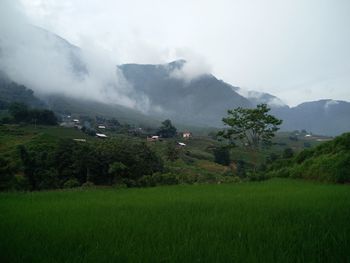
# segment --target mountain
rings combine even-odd
[[[268,104],[270,108],[275,109],[284,108],[288,108],[289,106],[282,101],[282,100],[275,96],[268,93],[266,93],[255,91],[243,91],[242,89],[238,89],[237,92],[244,96],[255,106],[262,103],[267,104]]]
[[[325,99],[325,100],[306,102],[294,107],[287,109],[289,110],[284,109],[274,110],[274,113],[279,117],[284,120],[283,129],[286,130],[299,130],[304,129],[314,133],[334,136],[345,132],[350,131],[350,103],[345,101],[335,100],[329,100]]]
[[[22,85],[20,85],[15,82],[14,82],[7,77],[4,73],[0,71],[0,110],[8,107],[9,104],[13,102],[19,102],[27,104],[29,106],[38,108],[42,108],[46,106],[44,102],[34,96],[34,92],[30,89],[29,89]]]
[[[350,103],[345,101],[325,100],[306,102],[294,107],[290,107],[277,97],[267,93],[252,91],[246,91],[217,79],[216,77],[210,74],[204,74],[190,80],[174,76],[173,72],[183,69],[186,61],[182,60],[178,60],[167,64],[156,65],[126,64],[119,66],[125,77],[132,85],[135,90],[142,93],[150,99],[150,103],[159,109],[157,112],[151,112],[152,115],[159,118],[170,118],[179,122],[207,126],[218,127],[222,127],[221,118],[226,115],[227,109],[231,109],[237,107],[253,107],[261,103],[267,103],[271,109],[271,113],[275,115],[283,120],[282,130],[300,130],[305,129],[316,134],[333,135],[338,135],[344,132],[350,131]]]
[[[86,56],[80,48],[71,44],[64,39],[46,30],[31,26],[26,26],[25,30],[27,34],[22,36],[9,31],[7,35],[0,35],[0,106],[13,101],[20,101],[36,107],[41,107],[45,106],[59,113],[70,112],[94,116],[99,115],[118,118],[124,122],[139,123],[156,123],[167,118],[173,120],[177,125],[209,127],[222,127],[221,119],[227,114],[227,110],[237,107],[254,107],[260,103],[266,103],[272,108],[271,113],[284,120],[282,130],[306,129],[311,132],[327,135],[336,135],[350,130],[350,103],[343,101],[324,100],[303,103],[295,107],[290,107],[282,102],[279,98],[267,93],[252,91],[246,91],[218,79],[212,74],[190,75],[186,70],[188,63],[184,60],[178,60],[170,63],[157,65],[145,64],[125,64],[117,66]]]
[[[50,109],[61,115],[72,115],[70,114],[77,115],[94,117],[97,116],[107,118],[116,118],[119,122],[137,125],[144,127],[155,127],[160,126],[160,121],[144,114],[141,112],[124,106],[113,104],[108,104],[92,100],[85,100],[64,96],[54,95],[52,96],[48,96],[44,99],[46,103]]]
[[[149,99],[151,104],[156,109],[151,114],[159,117],[172,119],[179,122],[197,125],[216,126],[220,126],[222,117],[225,115],[228,109],[236,107],[251,107],[252,103],[246,98],[237,93],[232,86],[218,79],[214,76],[210,74],[205,74],[189,80],[175,76],[176,70],[181,70],[185,63],[184,59],[167,64],[155,65],[125,64],[118,67],[124,76],[137,92],[145,94]]]

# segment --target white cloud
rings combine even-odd
[[[339,104],[339,101],[335,100],[329,100],[325,103],[324,107],[326,111],[332,106],[335,105]]]
[[[280,99],[276,97],[269,97],[269,94],[265,94],[262,92],[248,90],[241,88],[235,89],[235,91],[239,93],[241,95],[249,99],[254,99],[258,101],[258,103],[265,103],[272,107],[283,107],[287,105]]]
[[[150,110],[151,106],[147,97],[143,95],[136,94],[130,85],[124,78],[122,74],[116,67],[117,61],[110,56],[107,52],[101,52],[101,48],[94,46],[93,41],[89,44],[85,42],[85,49],[80,49],[71,45],[57,36],[42,29],[29,25],[24,17],[17,13],[17,16],[7,16],[5,20],[1,13],[12,14],[15,12],[14,7],[9,1],[4,1],[6,9],[1,8],[0,43],[1,52],[0,69],[6,73],[11,79],[32,89],[40,96],[58,94],[83,99],[88,99],[108,103],[117,104],[137,109],[145,112]]]
[[[183,79],[186,81],[190,81],[199,77],[206,74],[210,74],[211,72],[211,67],[207,62],[204,57],[188,49],[177,49],[175,52],[175,56],[178,58],[183,58],[186,62],[181,66],[183,67],[176,68],[170,72],[170,77]]]
[[[103,2],[95,0],[12,0],[20,3],[31,23],[45,28],[62,36],[77,45],[81,45],[87,36],[97,46],[104,48],[122,63],[134,62],[139,63],[163,63],[176,59],[173,51],[183,46],[205,56],[207,63],[213,67],[209,71],[229,83],[252,90],[268,92],[277,96],[292,106],[304,101],[325,98],[350,100],[350,94],[348,90],[350,81],[350,32],[348,28],[350,21],[350,2],[345,0],[336,1],[332,0],[287,0],[283,1],[273,0],[260,1],[222,0],[215,1],[207,0],[199,1],[143,0],[104,0]],[[190,78],[208,70],[198,70],[189,63],[182,76]]]

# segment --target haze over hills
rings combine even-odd
[[[303,103],[292,108],[285,104],[278,98],[270,94],[253,91],[247,91],[218,79],[210,73],[188,74],[186,60],[179,60],[166,64],[155,65],[147,64],[125,64],[117,66],[105,60],[84,51],[58,36],[40,28],[30,27],[25,30],[35,37],[28,41],[16,35],[9,34],[7,39],[3,38],[0,47],[0,71],[5,72],[0,75],[0,100],[5,101],[16,100],[14,94],[19,91],[14,86],[23,85],[33,90],[35,95],[46,102],[46,106],[58,112],[73,111],[80,114],[101,115],[120,118],[126,121],[159,120],[169,118],[179,124],[208,127],[222,127],[221,119],[226,115],[227,109],[238,107],[253,107],[260,103],[267,103],[272,109],[272,113],[284,120],[282,128],[286,130],[305,129],[314,133],[329,135],[336,135],[350,130],[350,103],[345,101],[323,100]],[[28,90],[22,88],[22,92],[27,93],[28,104],[35,103]],[[11,98],[9,89],[14,93]],[[16,94],[23,100],[24,96]],[[12,81],[18,83],[9,85]]]
[[[226,110],[234,105],[237,107],[250,107],[251,103],[248,99],[238,94],[231,85],[219,80],[214,76],[210,74],[204,74],[192,79],[186,79],[179,77],[175,74],[182,70],[186,62],[181,60],[162,65],[147,65],[127,64],[119,66],[125,77],[131,84],[137,92],[141,92],[149,98],[150,102],[156,110],[149,112],[153,115],[170,118],[180,122],[184,122],[189,124],[217,126],[221,125],[221,118],[226,114]]]

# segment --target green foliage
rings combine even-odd
[[[270,110],[266,104],[260,104],[254,109],[248,109],[239,107],[232,110],[228,110],[228,117],[222,119],[225,125],[229,126],[229,128],[219,132],[219,136],[229,140],[232,144],[236,145],[237,140],[242,144],[240,145],[246,146],[254,150],[258,149],[262,143],[266,145],[271,143],[271,139],[274,137],[275,133],[279,128],[277,127],[283,122],[271,115],[267,114]]]
[[[270,164],[277,160],[279,157],[276,153],[272,152],[273,153],[270,153],[266,159],[266,163],[269,164]]]
[[[246,177],[247,164],[246,163],[244,160],[238,160],[237,163],[236,172],[238,177],[242,178]]]
[[[180,154],[180,149],[176,146],[176,142],[172,141],[168,141],[166,145],[166,149],[165,156],[166,154],[166,159],[172,162],[173,162],[179,158]]]
[[[10,187],[13,176],[13,168],[12,168],[9,160],[1,156],[0,157],[0,191],[3,190],[9,189]]]
[[[83,188],[91,188],[95,187],[95,184],[91,182],[88,181],[83,184],[82,185]]]
[[[18,85],[17,83],[5,80],[1,75],[1,71],[0,73],[0,109],[7,109],[11,103],[15,102],[24,103],[31,106],[32,107],[43,107],[45,104],[34,96],[34,92],[31,90],[22,85]]]
[[[338,183],[346,183],[350,182],[350,132],[337,137],[332,141],[327,142],[311,149],[305,149],[289,161],[285,162],[280,161],[272,165],[269,172],[270,176],[301,178]]]
[[[216,149],[215,147],[213,154],[214,152],[214,159],[216,163],[228,166],[231,163],[230,152],[228,147],[217,147]]]
[[[127,169],[127,166],[125,165],[121,162],[112,162],[114,163],[110,164],[108,172],[111,176],[111,180],[110,182],[111,184],[115,182],[116,181],[121,181],[117,179],[121,179],[123,177],[124,173]]]
[[[25,104],[19,103],[12,103],[9,107],[9,112],[12,116],[15,123],[31,123],[35,124],[56,125],[57,123],[57,119],[55,115],[52,111],[43,109],[29,109]]]
[[[162,126],[158,129],[157,134],[163,138],[171,138],[176,136],[177,130],[172,124],[170,120],[168,119],[162,122]]]
[[[233,147],[239,145],[249,151],[253,165],[253,172],[256,172],[258,162],[257,155],[260,148],[269,146],[272,142],[272,139],[279,128],[278,126],[283,122],[272,115],[268,114],[270,110],[266,104],[259,104],[255,109],[248,109],[239,107],[232,110],[228,110],[228,117],[222,119],[224,123],[228,128],[218,133],[218,136],[224,138],[229,142],[228,146]]]
[[[163,170],[163,161],[156,153],[143,142],[131,139],[111,139],[104,141],[92,139],[86,142],[77,142],[70,139],[60,139],[55,136],[40,133],[29,138],[29,141],[24,140],[14,143],[9,139],[13,149],[0,154],[0,190],[14,189],[27,190],[38,190],[62,188],[67,180],[72,179],[76,179],[80,185],[89,182],[98,185],[111,185],[118,182],[118,178],[124,178],[135,182],[144,175],[150,175]],[[18,185],[14,174],[23,174],[23,178],[26,183]],[[26,134],[17,129],[14,135],[17,139]],[[4,147],[1,143],[0,147]]]
[[[294,156],[294,152],[292,148],[288,148],[284,149],[282,156],[282,158],[289,159],[287,158],[292,158]]]
[[[72,188],[79,187],[80,185],[77,179],[73,178],[68,180],[64,183],[63,188]]]
[[[155,173],[152,175],[148,175],[141,177],[138,181],[139,186],[147,187],[151,186],[166,185],[174,185],[179,183],[179,181],[175,174],[169,173]]]

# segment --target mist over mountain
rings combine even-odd
[[[159,111],[152,113],[153,115],[166,118],[171,118],[179,122],[216,127],[222,126],[221,119],[227,114],[227,109],[231,109],[237,107],[255,107],[257,104],[264,103],[268,104],[272,113],[283,120],[282,130],[300,130],[304,129],[317,134],[336,135],[350,130],[350,102],[331,100],[323,100],[303,103],[295,107],[290,107],[277,97],[270,94],[254,91],[247,91],[238,87],[233,86],[218,79],[211,74],[204,74],[189,81],[172,77],[173,70],[180,70],[187,61],[181,60],[161,65],[148,65],[128,64],[119,66],[125,77],[133,86],[135,90],[143,93],[149,98],[151,103],[159,107]]]
[[[217,126],[221,125],[221,118],[225,115],[228,108],[237,107],[248,107],[252,106],[251,101],[235,92],[232,86],[224,82],[219,80],[214,76],[210,74],[204,74],[190,79],[186,79],[177,77],[186,64],[185,60],[178,60],[168,64],[158,65],[149,65],[127,64],[119,66],[125,77],[130,83],[134,87],[135,91],[143,93],[149,98],[150,102],[157,110],[150,113],[165,118],[171,118],[177,121],[199,125]]]
[[[98,101],[104,103],[121,105],[142,111],[147,111],[149,106],[147,98],[141,97],[135,93],[118,69],[112,59],[97,49],[81,49],[71,44],[64,39],[46,30],[28,24],[20,21],[12,20],[7,20],[5,24],[0,24],[0,70],[4,72],[10,79],[31,89],[39,96],[43,98],[54,95],[65,96],[72,98]]]
[[[19,101],[26,102],[31,105],[44,105],[58,112],[72,111],[82,114],[113,116],[121,117],[124,121],[145,119],[160,120],[169,118],[178,123],[188,125],[218,127],[222,126],[221,120],[226,114],[228,109],[239,107],[254,107],[260,103],[267,103],[271,108],[273,114],[284,120],[282,130],[288,130],[305,129],[311,132],[329,135],[336,135],[350,130],[350,103],[344,101],[326,100],[307,102],[291,108],[278,98],[270,94],[254,91],[249,91],[236,87],[216,78],[210,71],[206,65],[183,60],[177,60],[170,63],[154,65],[150,64],[124,64],[117,66],[110,60],[96,51],[91,50],[87,51],[71,44],[64,39],[46,30],[28,25],[22,24],[16,27],[21,31],[15,32],[1,26],[0,45],[0,100],[8,102],[13,101]]]
[[[318,134],[337,135],[350,130],[350,103],[345,101],[333,100],[328,100],[323,100],[306,102],[287,110],[283,109],[274,109],[271,111],[284,120],[283,128],[287,130],[299,129],[298,130],[304,129]]]

